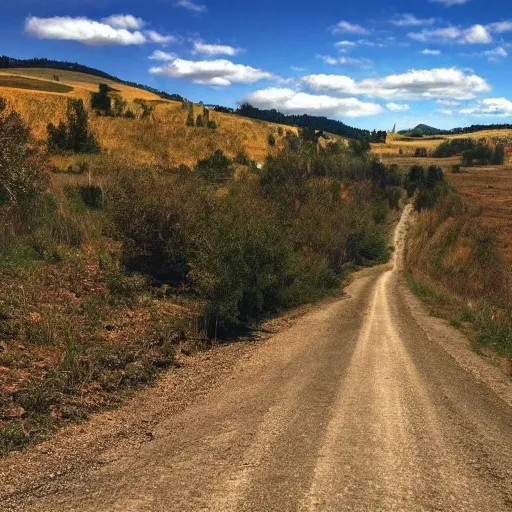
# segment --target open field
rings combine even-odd
[[[402,156],[386,156],[381,158],[385,164],[397,164],[401,170],[405,171],[413,165],[417,164],[426,167],[430,165],[437,165],[443,168],[446,176],[450,182],[468,201],[470,205],[482,211],[479,221],[483,227],[499,236],[503,255],[508,264],[512,266],[512,165],[463,168],[463,172],[455,174],[451,172],[452,166],[460,162],[460,157],[455,157],[439,159],[431,158],[418,158]]]

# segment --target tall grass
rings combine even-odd
[[[411,273],[411,287],[415,293],[431,305],[438,314],[447,315],[455,326],[469,324],[477,346],[489,348],[512,359],[512,300],[508,269],[503,260],[498,237],[481,224],[481,209],[471,209],[457,192],[452,192],[440,201],[435,208],[419,216],[409,238],[406,254],[406,261]]]

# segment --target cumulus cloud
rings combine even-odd
[[[441,51],[439,50],[425,49],[420,52],[424,55],[426,55],[437,56],[441,54]]]
[[[428,99],[448,99],[463,100],[472,99],[479,93],[487,92],[492,89],[486,80],[474,74],[469,74],[457,68],[440,68],[429,70],[412,70],[406,73],[395,75],[391,75],[381,78],[372,78],[356,81],[349,77],[340,75],[327,75],[323,74],[306,76],[301,79],[301,84],[317,92],[328,92],[346,96],[357,95],[387,99],[411,99],[415,100]]]
[[[357,24],[353,24],[347,21],[341,21],[335,25],[332,29],[332,33],[344,33],[362,35],[367,35],[371,32],[362,26]]]
[[[461,114],[488,116],[507,117],[512,116],[512,102],[504,98],[489,98],[477,102],[471,106],[460,110]]]
[[[223,55],[234,56],[240,53],[242,49],[226,45],[214,44],[207,44],[200,41],[194,41],[193,46],[193,54],[200,54],[212,56],[215,55]]]
[[[333,117],[358,117],[378,115],[383,112],[382,106],[374,103],[363,102],[355,98],[337,98],[325,95],[315,95],[302,92],[298,92],[287,88],[270,88],[256,91],[247,95],[241,102],[247,102],[256,107],[264,109],[275,109],[288,114],[305,114],[326,116]]]
[[[409,13],[406,13],[399,16],[398,18],[391,20],[391,23],[396,26],[412,26],[431,25],[435,22],[435,18],[419,18]]]
[[[153,30],[149,30],[145,32],[145,33],[151,42],[152,42],[164,45],[169,43],[173,43],[177,41],[176,37],[172,35],[162,35],[157,32]]]
[[[147,23],[142,19],[129,14],[118,14],[116,15],[112,15],[102,20],[104,22],[108,25],[115,28],[128,29],[136,30],[142,28]]]
[[[406,104],[399,104],[392,102],[386,104],[386,108],[391,111],[396,112],[405,112],[410,110],[410,106]]]
[[[431,29],[424,29],[419,32],[412,32],[408,34],[408,37],[420,42],[432,42],[447,43],[451,42],[461,44],[488,44],[492,42],[492,36],[488,29],[482,25],[476,24],[471,27],[464,29],[455,26]]]
[[[449,116],[453,115],[453,110],[449,109],[436,109],[436,113],[437,112],[444,115]]]
[[[163,61],[172,61],[176,59],[177,55],[173,53],[170,53],[159,50],[157,50],[153,52],[153,53],[149,58],[150,60]]]
[[[176,6],[184,8],[193,12],[200,13],[206,12],[207,10],[207,6],[202,4],[198,4],[193,2],[189,0],[181,0],[175,4]]]
[[[217,86],[229,86],[235,83],[251,84],[261,80],[277,78],[273,74],[253,67],[234,63],[228,60],[193,61],[181,59],[176,59],[168,64],[151,68],[149,73],[173,78],[186,79],[198,84]]]
[[[147,42],[146,37],[139,31],[132,32],[124,28],[116,28],[111,26],[104,22],[98,22],[85,17],[52,17],[48,18],[30,17],[26,19],[25,28],[26,33],[41,39],[47,39],[68,40],[77,41],[89,45],[139,45]]]

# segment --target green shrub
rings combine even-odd
[[[82,99],[68,99],[67,112],[67,123],[60,122],[56,128],[51,122],[48,126],[48,139],[47,144],[49,152],[56,152],[69,151],[77,153],[97,153],[100,149],[99,145],[89,128],[88,123],[88,114],[84,107]]]
[[[206,158],[198,161],[196,165],[196,170],[200,176],[208,182],[214,184],[219,184],[231,178],[234,171],[231,160],[227,157],[225,155],[222,150],[216,150],[213,154]]]
[[[8,110],[6,102],[0,97],[0,206],[9,204],[14,205],[33,197],[48,185],[48,177],[43,169],[43,162],[34,154],[30,146],[31,138],[29,128],[17,112]],[[0,221],[2,220],[0,210]]]
[[[478,143],[474,148],[464,151],[462,155],[462,165],[467,167],[475,165],[487,165],[491,163],[495,155],[493,149],[483,143]]]
[[[240,165],[248,166],[252,163],[246,151],[242,149],[235,157],[234,162]]]
[[[419,147],[415,149],[414,157],[420,157],[424,158],[428,156],[427,149],[423,147]]]
[[[497,144],[494,151],[491,162],[492,165],[503,165],[505,161],[505,146],[502,144]]]
[[[417,189],[422,187],[425,181],[425,170],[423,166],[417,165],[413,165],[409,170],[404,180],[404,187],[407,192],[408,197],[412,197],[414,193]]]
[[[471,138],[453,139],[447,140],[440,144],[432,153],[432,158],[447,158],[449,157],[463,154],[463,152],[474,149],[476,145],[476,141]]]

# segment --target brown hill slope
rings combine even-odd
[[[98,90],[99,83],[106,83],[117,91],[128,103],[128,108],[135,109],[134,100],[138,98],[151,102],[154,108],[153,119],[148,120],[99,117],[95,115],[90,116],[91,126],[99,140],[105,153],[119,161],[147,163],[160,163],[164,162],[192,164],[219,148],[232,157],[244,149],[252,160],[262,160],[268,152],[268,136],[272,133],[278,140],[277,131],[279,125],[211,111],[210,118],[216,121],[218,128],[214,130],[186,126],[187,113],[179,102],[167,101],[150,92],[82,73],[47,69],[0,70],[0,96],[6,99],[12,108],[19,112],[31,127],[34,135],[40,141],[45,141],[47,123],[55,123],[64,118],[68,98],[82,98],[90,111],[90,93]],[[203,108],[196,104],[194,115],[198,115]],[[283,131],[296,129],[284,126]]]

